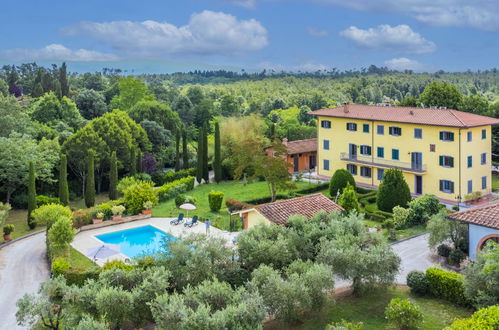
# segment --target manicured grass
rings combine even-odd
[[[96,265],[91,261],[91,260],[81,253],[72,247],[70,247],[70,251],[69,255],[68,260],[72,268],[85,269],[89,268]]]
[[[363,322],[363,330],[374,329],[390,329],[390,326],[384,316],[384,312],[385,308],[391,299],[396,297],[403,298],[409,298],[418,304],[422,310],[424,318],[422,329],[442,329],[451,324],[454,319],[468,317],[473,313],[471,311],[451,304],[445,301],[412,295],[407,287],[398,287],[385,290],[381,288],[360,297],[355,297],[350,295],[337,298],[336,303],[331,303],[322,310],[305,316],[301,324],[291,326],[272,322],[266,325],[265,329],[271,330],[284,329],[324,329],[326,325],[332,322],[338,322],[343,319],[354,322]]]
[[[185,193],[197,199],[197,209],[189,212],[189,218],[196,214],[198,217],[209,218],[214,226],[225,229],[229,229],[229,214],[225,204],[226,198],[232,198],[240,201],[244,201],[261,198],[269,197],[270,195],[266,182],[255,182],[245,185],[241,182],[237,181],[228,181],[217,184],[213,183],[196,186],[193,190]],[[174,200],[170,200],[160,204],[153,208],[153,217],[176,217],[181,212],[186,215],[186,211],[180,210],[176,208]],[[224,192],[224,199],[222,209],[218,212],[211,212],[209,208],[208,197],[208,193],[213,190]],[[296,182],[297,190],[312,187],[315,185],[307,182]],[[277,192],[280,193],[287,193],[285,192]]]
[[[492,190],[495,191],[499,190],[499,175],[492,175]]]
[[[6,224],[13,224],[15,227],[14,231],[12,234],[12,238],[15,239],[22,236],[26,235],[32,232],[38,231],[44,228],[44,226],[38,226],[32,230],[28,227],[27,220],[27,210],[17,209],[13,209],[9,211],[9,215],[6,220]],[[1,234],[0,242],[3,242],[3,230]]]

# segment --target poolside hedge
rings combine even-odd
[[[192,190],[194,187],[194,183],[195,177],[189,176],[181,179],[170,182],[165,184],[156,190],[158,197],[160,202],[162,202],[175,198],[179,195],[188,191]]]

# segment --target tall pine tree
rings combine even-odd
[[[201,183],[203,176],[203,155],[204,149],[203,145],[204,137],[204,125],[199,131],[198,135],[197,154],[197,162],[196,175],[196,179],[198,183]]]
[[[110,163],[109,184],[109,196],[110,200],[115,200],[118,198],[117,189],[118,176],[117,159],[116,153],[117,152],[113,151],[111,157]]]
[[[188,144],[187,146],[187,134],[185,129],[182,129],[182,141],[183,165],[183,169],[188,169],[189,167]]]
[[[213,163],[214,175],[215,180],[218,184],[222,179],[221,154],[221,152],[220,129],[218,121],[215,124],[214,149],[214,161]]]
[[[208,133],[208,129],[206,124],[205,122],[203,129],[203,139],[202,168],[202,173],[203,178],[205,181],[205,183],[209,183],[209,179],[208,158],[208,138],[207,140]]]
[[[60,158],[59,177],[59,198],[62,204],[67,206],[69,202],[69,193],[67,177],[67,157],[65,154],[61,154]]]
[[[176,134],[175,154],[175,171],[179,171],[180,169],[180,131],[178,128]]]
[[[37,206],[36,203],[36,189],[35,176],[34,165],[32,161],[30,161],[29,164],[28,190],[28,212],[27,219],[28,225],[32,230],[36,225],[32,219],[31,213],[35,210]]]
[[[87,157],[87,173],[86,180],[85,199],[85,203],[87,208],[91,207],[95,205],[95,193],[96,195],[95,187],[94,164],[94,158],[93,153],[90,152],[88,156]]]
[[[136,157],[136,153],[134,148],[131,149],[130,158],[130,170],[129,172],[130,176],[134,176],[137,172],[137,168],[136,166],[137,162]]]
[[[61,67],[59,71],[59,82],[62,96],[70,97],[69,96],[69,86],[67,76],[67,69],[66,64],[67,63],[63,62]]]

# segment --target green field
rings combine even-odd
[[[213,225],[225,229],[229,229],[229,214],[225,204],[225,198],[232,198],[241,201],[245,201],[260,198],[270,197],[269,189],[266,182],[254,182],[246,185],[238,181],[227,181],[217,184],[213,183],[196,186],[193,190],[186,193],[185,195],[193,196],[196,200],[197,210],[189,211],[189,217],[196,215],[199,217],[208,218],[212,221]],[[153,208],[153,217],[177,217],[180,212],[186,214],[186,212],[177,208],[173,199],[159,204]],[[209,208],[208,197],[208,193],[213,190],[224,192],[224,200],[222,208],[219,212],[211,212]],[[305,182],[296,182],[297,189],[304,189],[316,185]],[[277,192],[281,194],[286,192]]]
[[[270,330],[293,329],[301,330],[310,329],[324,329],[326,325],[332,322],[338,322],[344,319],[348,321],[363,322],[365,330],[391,329],[384,315],[384,310],[391,299],[395,297],[404,298],[409,298],[418,304],[422,310],[424,318],[422,329],[442,329],[451,324],[454,319],[469,317],[472,313],[471,311],[451,304],[445,301],[412,295],[406,287],[400,287],[398,288],[391,288],[387,290],[379,289],[369,293],[361,297],[355,297],[350,295],[337,298],[336,303],[331,303],[322,310],[312,314],[305,315],[301,324],[291,325],[284,325],[276,322],[272,322],[266,325],[265,329]]]

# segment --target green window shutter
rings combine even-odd
[[[454,193],[454,182],[451,181],[450,184],[450,189],[451,193]]]
[[[442,191],[443,191],[443,180],[439,180],[439,190]]]
[[[443,136],[444,132],[440,131],[442,132],[439,132],[439,136],[440,140],[443,140]]]
[[[450,167],[454,168],[452,167],[454,167],[454,158],[452,157],[450,157]]]
[[[402,136],[402,128],[399,128],[399,129],[400,134],[398,135]]]
[[[452,131],[450,134],[450,141],[454,141],[454,134]]]
[[[439,156],[439,165],[442,166],[444,165],[444,157],[443,156]]]

